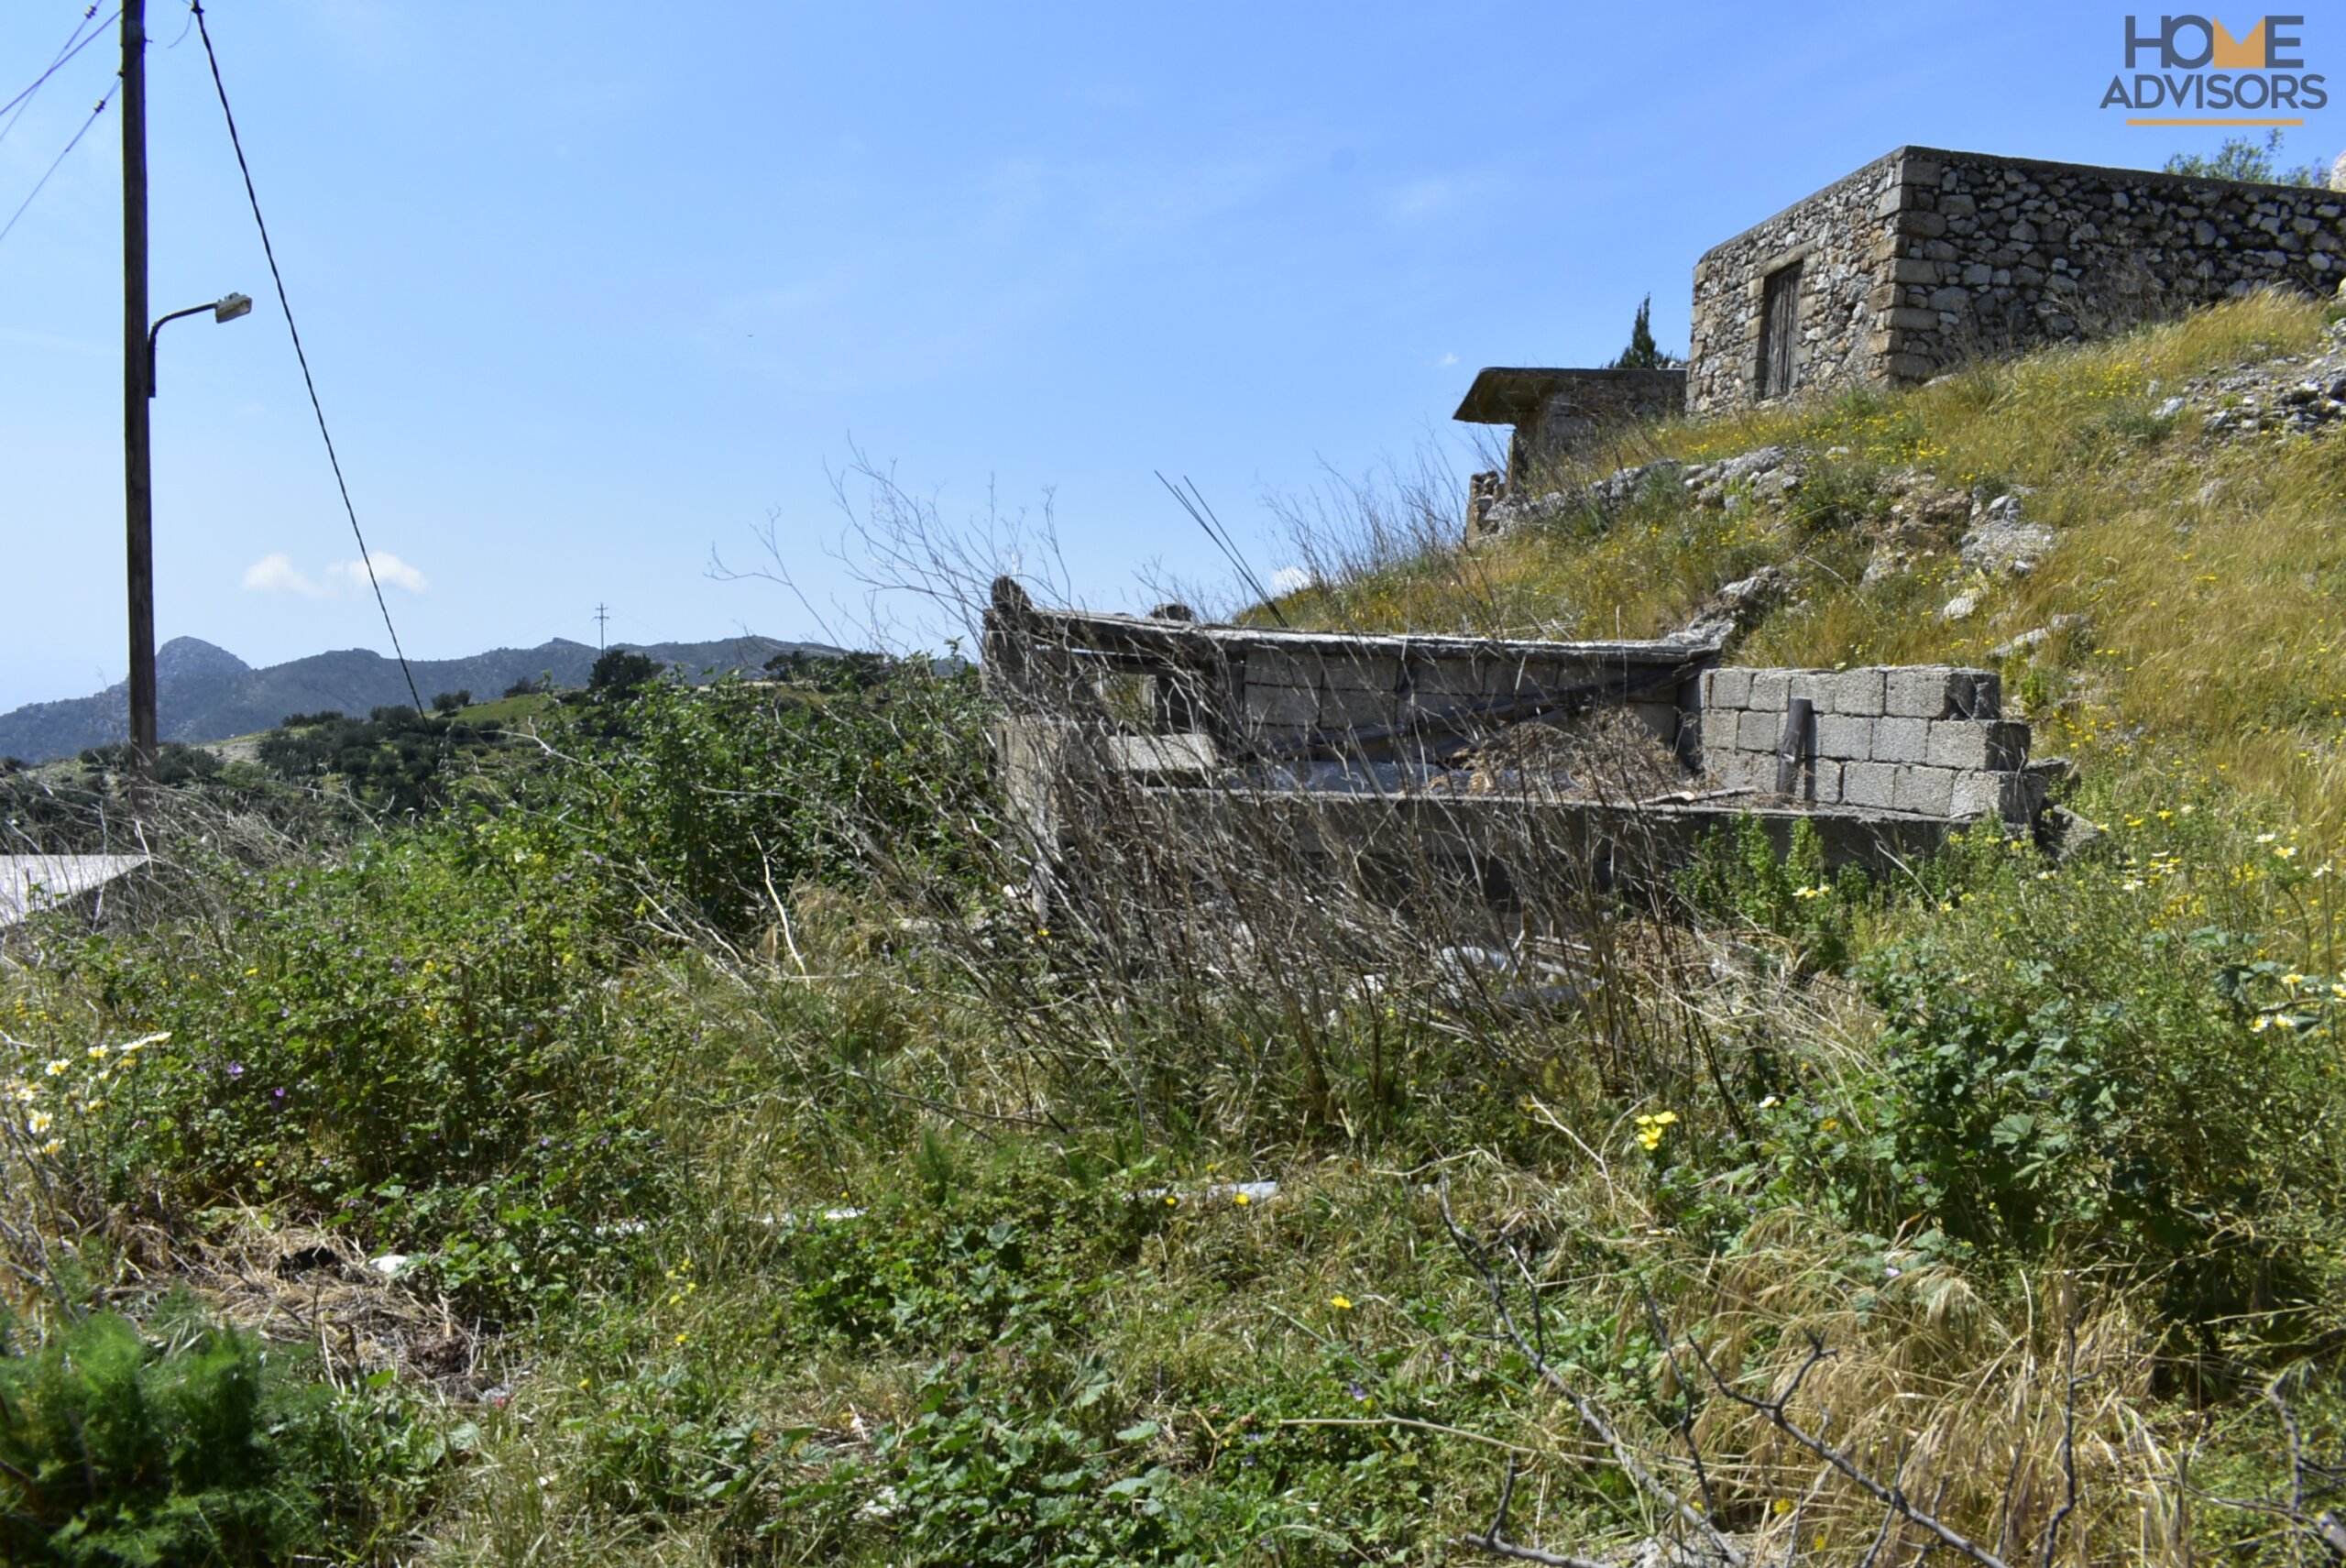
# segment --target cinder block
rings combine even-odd
[[[1507,666],[1477,667],[1473,661],[1463,659],[1440,659],[1413,663],[1409,673],[1411,692],[1420,701],[1434,706],[1510,694],[1513,685],[1494,685],[1488,678],[1492,673]]]
[[[1842,796],[1842,762],[1828,759],[1817,759],[1803,768],[1798,792],[1803,799],[1817,805],[1838,805]]]
[[[1317,705],[1318,721],[1321,726],[1331,728],[1365,727],[1383,724],[1390,721],[1395,700],[1389,694],[1365,690],[1332,688],[1320,693]]]
[[[2009,720],[1937,720],[1931,724],[1925,762],[1932,765],[1963,770],[2008,772],[2019,769],[2026,761],[2029,738],[2028,726]]]
[[[1788,705],[1792,672],[1786,670],[1757,670],[1752,673],[1751,691],[1746,706],[1755,711],[1784,712]]]
[[[1931,720],[1956,715],[1959,692],[1963,707],[1969,707],[1976,684],[1968,679],[1957,681],[1958,672],[1952,667],[1940,665],[1892,667],[1885,671],[1884,713],[1893,717]]]
[[[1995,672],[1977,669],[1960,669],[1956,672],[1958,676],[1968,678],[1968,690],[1957,689],[1957,716],[1977,719],[2001,719],[2001,675]]]
[[[1738,747],[1745,751],[1774,753],[1781,744],[1785,718],[1782,711],[1762,711],[1746,710],[1740,716],[1738,729]]]
[[[1738,710],[1709,709],[1699,716],[1700,742],[1706,760],[1720,757],[1736,751],[1738,744],[1738,729],[1742,716]]]
[[[1732,751],[1705,751],[1702,772],[1702,788],[1708,790],[1729,790],[1751,787],[1753,766],[1759,759],[1752,753]]]
[[[1834,672],[1826,671],[1794,672],[1790,684],[1789,696],[1793,698],[1805,698],[1816,712],[1829,711],[1834,686],[1837,677]]]
[[[1326,685],[1338,690],[1360,690],[1386,693],[1394,691],[1398,682],[1399,665],[1398,659],[1388,656],[1370,655],[1356,658],[1345,657],[1326,659],[1324,677]]]
[[[1846,762],[1841,769],[1842,803],[1850,806],[1884,809],[1892,808],[1895,793],[1896,766],[1886,762]]]
[[[1249,719],[1259,724],[1288,726],[1309,726],[1317,721],[1319,708],[1317,693],[1296,686],[1266,685],[1250,680],[1245,690],[1246,713]]]
[[[1933,816],[1947,816],[1951,811],[1954,784],[1958,774],[1953,770],[1920,766],[1900,765],[1894,781],[1892,805],[1895,809]]]
[[[1306,670],[1296,656],[1275,652],[1251,652],[1248,657],[1247,670],[1250,685],[1258,683],[1266,686],[1311,686],[1316,685],[1315,673]]]
[[[2011,823],[2024,824],[2032,820],[2042,803],[2043,781],[2027,773],[1974,772],[1957,774],[1952,793],[1949,815],[1964,819],[1994,816]]]
[[[1846,761],[1866,761],[1870,759],[1874,723],[1872,718],[1829,713],[1818,715],[1815,723],[1814,751],[1818,757]]]
[[[1926,762],[1929,721],[1918,718],[1885,717],[1873,721],[1869,757],[1871,761],[1919,764]]]
[[[1749,707],[1753,672],[1747,668],[1706,670],[1701,677],[1701,702],[1705,710],[1716,708],[1740,709]]]
[[[1832,709],[1838,714],[1865,717],[1880,716],[1884,711],[1885,671],[1876,666],[1842,672],[1836,678]]]

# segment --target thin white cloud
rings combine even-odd
[[[397,587],[414,594],[422,594],[428,590],[428,581],[422,571],[389,552],[377,552],[372,557],[376,579],[384,585]],[[366,564],[357,560],[335,564],[327,569],[329,576],[338,576],[356,590],[368,587]]]
[[[298,568],[285,554],[268,554],[247,568],[243,577],[243,586],[247,590],[267,592],[291,592],[312,598],[327,597],[334,590],[311,579]]]
[[[334,563],[324,567],[319,578],[310,577],[284,553],[271,553],[247,568],[242,586],[249,591],[291,593],[313,598],[334,598],[344,592],[365,593],[370,589],[365,563],[356,560]],[[383,584],[419,595],[428,591],[428,579],[419,569],[390,553],[378,553],[373,556],[376,578]]]
[[[1285,595],[1312,587],[1318,580],[1317,575],[1308,568],[1290,565],[1275,570],[1268,578],[1268,586],[1275,595]]]
[[[1459,364],[1458,356],[1453,352],[1445,352],[1441,357],[1434,362],[1434,367],[1446,367]]]

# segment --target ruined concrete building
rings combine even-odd
[[[1606,430],[1661,412],[1722,414],[1805,391],[1915,385],[1968,358],[2086,339],[2269,286],[2330,295],[2346,274],[2346,196],[2326,188],[2257,184],[1905,146],[1887,154],[1706,252],[1694,266],[1690,348],[1680,396],[1672,402],[1659,381],[1627,383],[1607,378],[1656,373],[1496,369],[1481,372],[1456,418],[1516,427],[1507,475],[1482,478],[1474,504],[1485,506],[1524,478],[1518,466],[1589,448]]]
[[[998,740],[1005,789],[1042,883],[1117,857],[1105,839],[1178,846],[1215,828],[1261,835],[1254,856],[1302,854],[1330,863],[1404,865],[1506,898],[1525,884],[1527,864],[1549,860],[1624,881],[1681,864],[1702,836],[1749,814],[1783,843],[1803,819],[1816,827],[1828,862],[1881,870],[1936,848],[1954,828],[1988,819],[2024,832],[2044,804],[2049,768],[2029,761],[2029,726],[2002,718],[2000,678],[1990,671],[1927,666],[1824,670],[1720,669],[1721,637],[1570,642],[1432,634],[1375,635],[1198,623],[1175,606],[1146,618],[1037,608],[1005,577],[985,619],[984,668],[1007,713]]]

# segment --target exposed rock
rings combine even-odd
[[[1780,567],[1765,565],[1748,577],[1731,582],[1716,590],[1697,609],[1685,626],[1669,635],[1672,641],[1731,642],[1787,598],[1794,583]]]
[[[1958,549],[1965,566],[1990,575],[2022,576],[2033,570],[2055,543],[2050,528],[2023,521],[2021,507],[2023,490],[2016,490],[1996,497],[1979,510]]]
[[[1990,649],[1990,657],[1999,660],[2010,659],[2023,653],[2032,652],[2055,635],[2089,627],[2091,619],[2082,614],[2061,614],[2052,617],[2047,625],[2033,629]]]
[[[1716,462],[1684,468],[1682,477],[1685,489],[1696,504],[1710,508],[1731,508],[1746,494],[1757,501],[1779,501],[1795,492],[1807,479],[1807,466],[1781,445],[1768,445]]]
[[[1625,506],[1648,492],[1650,487],[1657,487],[1681,478],[1687,468],[1683,463],[1674,460],[1661,460],[1619,470],[1590,486],[1588,492],[1589,501],[1601,510],[1609,511]]]
[[[2041,846],[2059,863],[2065,864],[2076,860],[2106,836],[2105,830],[2094,822],[2063,806],[2055,805],[2047,807],[2038,817],[2037,833]]]
[[[1481,537],[1497,537],[1522,528],[1557,522],[1581,510],[1579,498],[1562,491],[1552,491],[1535,497],[1506,497],[1488,506],[1484,515]]]
[[[1949,622],[1960,621],[1968,618],[1978,609],[1978,595],[1967,591],[1953,598],[1939,611],[1941,619]]]
[[[1496,494],[1496,475],[1474,476],[1470,482],[1468,539],[1472,541],[1503,534],[1526,526],[1537,526],[1593,514],[1601,521],[1658,488],[1675,484],[1686,466],[1675,460],[1660,460],[1618,470],[1581,489],[1549,491],[1531,498]]]

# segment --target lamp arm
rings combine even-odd
[[[168,313],[158,319],[150,329],[148,345],[148,368],[147,395],[151,400],[156,391],[157,358],[157,345],[161,326],[172,321],[215,309],[214,304],[207,303]]]

